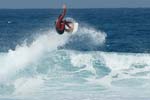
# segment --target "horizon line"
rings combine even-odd
[[[150,7],[103,7],[99,8],[97,7],[93,8],[95,7],[88,8],[84,7],[86,8],[66,8],[69,9],[149,9]],[[16,9],[63,9],[61,8],[0,8],[0,10],[2,10],[7,9],[5,10],[10,9],[10,10],[13,9],[11,10]]]

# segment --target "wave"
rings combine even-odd
[[[94,45],[104,45],[106,37],[106,33],[98,31],[94,29],[83,28],[79,29],[78,33],[73,36],[69,34],[57,35],[55,31],[51,31],[44,33],[38,37],[29,45],[24,44],[20,46],[17,46],[15,50],[11,50],[7,53],[0,53],[0,95],[30,95],[33,93],[40,91],[66,90],[67,89],[78,90],[82,90],[82,88],[86,86],[86,90],[91,89],[99,89],[99,87],[127,87],[134,86],[141,87],[147,85],[149,85],[147,81],[149,81],[150,69],[150,54],[119,53],[95,51],[90,51],[86,52],[73,50],[63,49],[60,50],[59,47],[70,43],[74,43],[76,41],[84,40],[84,42],[80,42],[80,44],[86,42],[90,43],[90,46]],[[81,36],[84,36],[83,40]],[[80,36],[80,38],[76,37]]]
[[[96,50],[100,47],[102,47],[105,43],[107,35],[105,32],[101,31],[95,29],[90,26],[84,27],[80,26],[80,27],[77,33],[69,38],[68,42],[61,48],[66,49],[70,49],[82,51],[92,51]]]
[[[150,71],[150,55],[148,54],[137,54],[119,53],[97,52],[89,52],[85,53],[81,52],[64,50],[59,50],[55,51],[49,51],[41,55],[41,57],[37,60],[33,62],[31,62],[26,65],[21,66],[18,68],[11,68],[11,70],[9,70],[9,74],[7,74],[7,79],[5,79],[5,81],[1,81],[0,84],[1,89],[1,93],[17,95],[28,95],[35,92],[43,90],[44,91],[48,89],[49,90],[65,90],[69,87],[72,89],[82,89],[79,87],[88,86],[90,90],[90,88],[97,87],[94,89],[96,89],[101,86],[106,88],[115,87],[136,87],[140,88],[149,86],[150,84],[149,85],[150,77],[149,79]],[[77,87],[79,88],[74,88]]]
[[[57,51],[59,47],[65,45],[65,44],[70,42],[71,38],[71,36],[70,34],[58,35],[52,28],[51,30],[47,32],[43,32],[40,36],[36,37],[33,38],[35,38],[31,44],[27,45],[27,43],[25,43],[19,46],[20,45],[17,46],[15,50],[9,50],[8,53],[1,53],[0,56],[0,66],[1,64],[0,71],[0,84],[1,90],[0,94],[15,93],[15,94],[20,93],[21,89],[25,94],[25,90],[31,90],[28,87],[29,83],[31,88],[35,87],[41,84],[42,84],[43,81],[41,79],[43,78],[38,78],[42,76],[39,73],[43,74],[41,73],[43,72],[37,72],[38,69],[40,69],[44,71],[43,68],[45,68],[47,66],[54,66],[50,64],[47,64],[50,59],[48,58],[52,56],[49,56],[46,61],[46,62],[41,59],[42,56],[47,57],[47,52]],[[84,28],[86,29],[80,29],[80,31],[76,34],[82,34],[81,32],[83,31],[85,35],[85,32],[89,35],[90,35],[90,32],[93,32],[91,36],[93,36],[91,39],[91,43],[92,41],[99,42],[94,40],[94,35],[98,34],[95,29],[95,32],[94,29],[90,31],[89,29],[87,32],[86,31],[84,31],[88,29]],[[35,82],[33,83],[40,83],[38,84],[30,84],[32,83],[31,80]],[[41,64],[37,62],[41,62],[40,61],[42,60]],[[100,32],[99,34],[102,36],[103,36]],[[101,44],[103,40],[100,40]],[[42,66],[46,66],[42,68],[41,68]],[[29,91],[26,93],[30,93]],[[47,70],[49,69],[44,69]]]

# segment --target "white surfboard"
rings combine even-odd
[[[73,28],[67,33],[70,33],[75,34],[78,30],[78,26],[79,24],[77,22],[73,23],[75,22],[69,24],[69,26]],[[66,25],[65,28],[68,29],[70,28]]]
[[[79,25],[74,19],[70,18],[66,18],[65,20],[73,23],[68,24],[70,25],[71,28],[72,26],[72,30],[69,32],[68,33],[74,34],[78,31],[78,27]],[[66,25],[65,28],[68,29],[70,28]]]
[[[74,26],[72,34],[76,33],[78,30],[78,26],[79,24],[77,22],[72,24],[74,24]]]

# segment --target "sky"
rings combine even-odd
[[[65,3],[66,4],[68,8],[122,8],[120,7],[125,8],[146,8],[150,7],[150,0],[0,0],[0,8],[7,8],[11,9],[12,7],[12,9],[25,8],[61,8],[63,3]]]

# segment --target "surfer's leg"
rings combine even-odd
[[[69,32],[73,31],[73,25],[69,25],[72,24],[73,24],[73,23],[65,20],[64,23],[65,21],[65,26],[66,24],[69,29],[66,29],[65,27],[65,31]]]
[[[73,31],[73,27],[69,26],[71,27],[67,29],[66,27],[65,30],[67,32],[72,32]]]
[[[65,21],[67,20],[64,21],[65,25],[66,25],[70,28],[72,28],[69,24],[73,22]]]
[[[64,24],[68,26],[66,27],[73,28],[67,23],[66,23]]]

